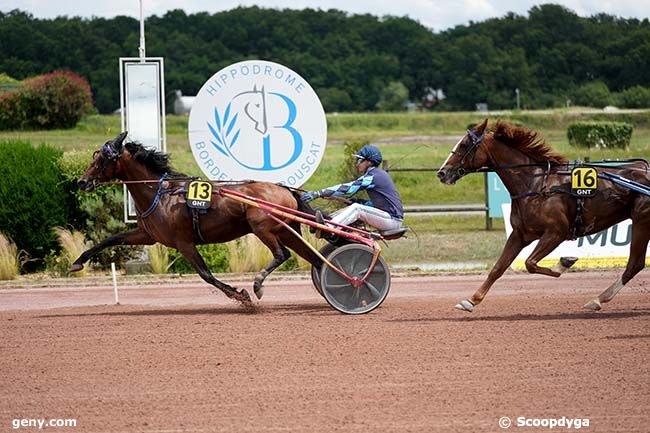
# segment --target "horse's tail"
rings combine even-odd
[[[315,214],[315,210],[307,203],[301,199],[301,193],[300,191],[293,188],[287,187],[292,194],[295,199],[296,199],[297,205],[297,210],[303,212],[313,215]]]

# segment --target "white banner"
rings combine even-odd
[[[631,220],[628,219],[605,230],[597,233],[579,238],[573,241],[565,241],[537,264],[547,267],[555,265],[560,257],[579,257],[578,261],[573,267],[606,267],[623,266],[627,263],[631,240]],[[539,241],[535,241],[521,251],[511,266],[516,269],[525,269],[525,261],[530,255]],[[502,208],[504,217],[506,237],[510,236],[512,229],[510,222],[511,204],[503,204]],[[650,266],[650,260],[646,255],[646,263]]]

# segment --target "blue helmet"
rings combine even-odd
[[[357,158],[370,161],[373,165],[377,166],[381,163],[383,159],[380,150],[376,147],[372,145],[364,145],[354,156]]]

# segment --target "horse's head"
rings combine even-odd
[[[438,170],[437,175],[441,182],[448,184],[453,184],[465,175],[475,169],[485,166],[488,162],[488,155],[485,149],[484,140],[488,120],[486,118],[483,122],[468,130],[466,134],[458,142],[454,147],[440,169]]]
[[[93,153],[93,160],[82,176],[77,182],[79,189],[89,192],[94,190],[100,182],[109,181],[117,177],[119,160],[123,153],[124,149],[123,142],[128,133],[125,131],[113,139],[108,141],[98,150]]]

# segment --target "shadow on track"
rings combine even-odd
[[[269,314],[278,313],[283,316],[294,315],[340,315],[326,305],[307,305],[279,304],[281,305],[262,306],[258,305],[251,308],[247,308],[239,306],[231,307],[211,307],[193,308],[173,309],[173,307],[166,309],[134,310],[110,311],[102,311],[83,313],[79,313],[49,314],[36,316],[37,318],[48,319],[79,317],[131,317],[164,316],[190,316],[207,315],[211,316],[230,315],[255,316],[261,314]],[[133,305],[119,305],[117,306],[101,306],[102,309],[114,308],[117,309],[138,307]]]
[[[622,319],[641,317],[650,317],[650,309],[640,309],[632,311],[604,312],[573,312],[550,314],[519,314],[503,316],[448,317],[426,318],[409,319],[407,318],[401,319],[390,319],[389,322],[507,322],[530,321],[576,320],[593,320]]]

